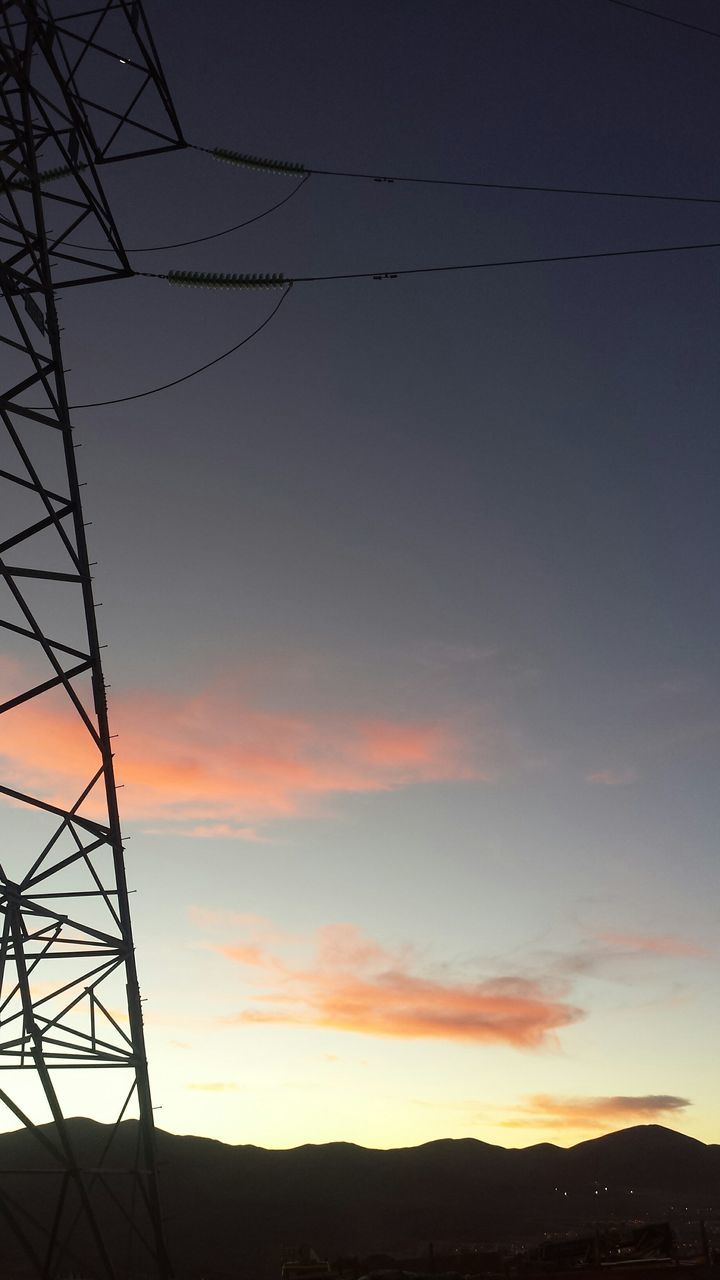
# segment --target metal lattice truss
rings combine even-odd
[[[23,1127],[34,1141],[17,1169],[0,1169],[0,1217],[29,1270],[46,1277],[71,1270],[110,1276],[138,1268],[167,1274],[156,1186],[152,1114],[103,673],[74,444],[67,403],[54,289],[130,274],[127,259],[97,174],[99,164],[184,145],[140,4],[121,0],[76,14],[71,4],[21,1],[0,4],[0,346],[4,389],[0,394],[0,1114],[0,1129]],[[89,1111],[112,1125],[103,1149],[88,1154],[68,1116]],[[135,1159],[117,1162],[119,1122],[130,1115],[138,1119]],[[118,1262],[118,1241],[129,1233],[134,1243]],[[73,247],[78,239],[98,245],[98,252]]]
[[[66,287],[129,274],[129,264],[97,173],[98,166],[185,145],[139,0],[114,0],[78,13],[72,0],[17,0],[0,4],[4,94],[8,128],[32,128],[38,180],[43,194],[45,228],[52,260],[54,285]],[[3,155],[3,181],[10,204],[22,210],[22,192],[29,192],[28,159],[20,147],[11,145]],[[9,248],[15,242],[5,239],[12,226],[4,229],[3,239]],[[97,247],[96,251],[81,248],[89,240]],[[20,80],[26,102],[20,103]]]

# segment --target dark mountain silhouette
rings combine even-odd
[[[169,1247],[179,1277],[251,1277],[255,1280],[277,1280],[283,1247],[309,1243],[326,1256],[416,1252],[430,1241],[484,1242],[532,1240],[547,1230],[577,1230],[600,1221],[697,1217],[720,1211],[720,1149],[654,1124],[634,1127],[564,1149],[547,1143],[523,1149],[507,1149],[471,1139],[434,1141],[414,1148],[375,1151],[343,1142],[273,1151],[253,1146],[231,1146],[205,1138],[158,1132],[158,1152]],[[15,1176],[1,1170],[49,1167],[50,1160],[31,1133],[24,1130],[0,1135],[0,1187]],[[110,1131],[104,1126],[79,1118],[70,1121],[85,1165],[96,1161]],[[135,1122],[125,1122],[119,1129],[107,1161],[116,1166],[133,1156],[137,1132]],[[51,1178],[33,1179],[34,1213],[42,1215]],[[0,1247],[10,1263],[16,1249],[0,1230]]]

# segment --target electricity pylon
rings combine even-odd
[[[4,1274],[120,1276],[169,1273],[157,1191],[153,1119],[96,613],[56,309],[56,290],[132,275],[98,172],[108,163],[185,145],[139,0],[105,0],[85,8],[75,0],[0,0],[0,346],[5,370],[0,412],[0,770],[0,1129],[16,1129],[12,1157],[0,1164],[0,1220]],[[110,1124],[103,1130],[68,1119],[78,1111]],[[137,1119],[129,1155],[126,1118]]]

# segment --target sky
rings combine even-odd
[[[548,1140],[564,1145],[634,1123],[663,1123],[708,1142],[720,1141],[715,1065],[720,1047],[716,1009],[720,704],[717,582],[717,253],[705,252],[295,286],[272,323],[236,355],[172,391],[75,415],[106,662],[154,1100],[161,1128],[272,1148],[339,1140],[386,1148],[466,1135],[512,1147]],[[146,8],[187,139],[321,168],[719,197],[707,121],[717,114],[716,41],[605,0],[394,0],[215,3],[210,22],[188,1],[149,3]],[[140,269],[342,273],[718,240],[716,206],[313,178],[282,209],[236,234],[177,251],[129,254]],[[277,294],[175,290],[159,279],[135,279],[68,291],[60,303],[73,403],[124,396],[179,377],[238,342],[269,314]],[[293,179],[250,172],[192,150],[108,167],[104,182],[128,250],[209,234],[261,212],[290,190]],[[61,710],[43,709],[0,748],[9,775],[61,789],[81,777],[86,763]],[[654,0],[654,10],[720,30],[712,0]]]

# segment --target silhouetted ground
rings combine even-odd
[[[686,1223],[720,1216],[720,1150],[656,1125],[634,1127],[565,1149],[546,1144],[514,1151],[470,1139],[437,1141],[413,1148],[381,1151],[340,1143],[278,1151],[249,1146],[231,1146],[207,1139],[158,1132],[158,1150],[168,1243],[178,1277],[278,1279],[283,1248],[309,1243],[324,1257],[364,1258],[373,1253],[394,1256],[420,1255],[429,1242],[474,1242],[485,1247],[539,1240],[545,1232],[581,1230],[598,1222],[638,1220]],[[2,1175],[2,1169],[50,1166],[50,1159],[29,1132],[21,1131],[0,1136],[0,1186],[18,1186],[18,1175]],[[85,1164],[95,1163],[108,1133],[105,1127],[79,1118],[71,1122]],[[23,1176],[23,1195],[32,1195],[33,1213],[47,1213],[51,1178]],[[113,1165],[133,1155],[137,1130],[134,1121],[122,1125],[113,1148]],[[12,1275],[20,1254],[0,1223],[3,1275]]]

